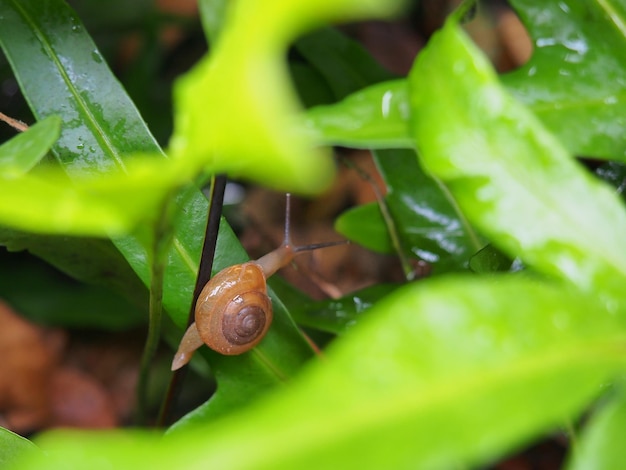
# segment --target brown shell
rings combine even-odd
[[[263,339],[272,321],[272,305],[267,293],[265,276],[261,268],[253,262],[232,266],[221,271],[210,280],[201,291],[195,310],[196,327],[203,342],[212,349],[226,355],[238,355],[250,350]]]

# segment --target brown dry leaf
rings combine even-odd
[[[532,42],[527,31],[516,14],[510,10],[505,10],[500,14],[497,29],[502,45],[511,61],[513,68],[519,67],[525,64],[531,57],[533,50]]]
[[[102,386],[92,377],[74,368],[67,367],[57,370],[53,377],[50,389],[50,398],[52,405],[52,414],[51,427],[100,428],[114,428],[118,423],[113,402]]]
[[[26,433],[46,426],[50,422],[51,412],[49,397],[50,384],[53,372],[58,362],[60,347],[64,340],[61,332],[48,332],[22,319],[7,305],[0,302],[0,358],[0,412],[1,416],[0,421],[3,426],[19,433]]]

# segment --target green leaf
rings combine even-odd
[[[410,115],[406,80],[400,79],[369,86],[350,95],[336,104],[317,106],[307,111],[302,127],[315,139],[327,145],[339,145],[356,148],[409,148],[413,145],[408,130],[408,122]]]
[[[37,447],[30,441],[4,428],[0,428],[0,467],[6,468],[10,465],[13,465],[29,453],[34,453],[38,451]]]
[[[366,318],[328,349],[325,359],[312,365],[304,375],[266,399],[220,421],[159,440],[147,436],[55,433],[37,442],[48,454],[44,468],[134,468],[138,465],[160,468],[204,466],[226,469],[359,468],[448,468],[484,465],[533,438],[558,427],[564,420],[575,419],[611,376],[626,366],[623,345],[626,338],[624,312],[604,311],[592,297],[559,285],[540,284],[521,277],[457,277],[407,285],[368,311]],[[19,469],[41,469],[45,461],[34,459]]]
[[[0,146],[0,178],[7,179],[18,177],[30,171],[46,154],[58,138],[60,133],[61,119],[57,116],[49,116],[49,117],[37,123],[24,132],[19,134]]]
[[[334,168],[329,153],[313,149],[313,141],[299,131],[296,121],[300,108],[291,85],[283,57],[289,44],[301,34],[334,19],[351,20],[371,16],[387,15],[395,11],[401,2],[397,0],[389,1],[323,0],[314,4],[303,2],[266,1],[261,3],[245,0],[231,4],[226,16],[226,23],[214,50],[177,83],[175,89],[175,128],[170,147],[173,154],[197,165],[209,165],[213,170],[225,172],[232,176],[251,179],[276,188],[310,193],[322,191],[330,183]]]
[[[305,107],[330,103],[342,98],[350,93],[360,89],[367,85],[391,78],[391,74],[382,67],[365,49],[360,43],[334,28],[326,27],[317,30],[304,36],[296,41],[293,48],[295,52],[289,63],[291,73],[299,96]]]
[[[109,330],[119,330],[142,325],[145,321],[145,308],[141,310],[107,288],[80,283],[64,275],[47,264],[31,256],[5,253],[0,249],[0,297],[23,315],[38,324],[76,328],[97,328]]]
[[[483,244],[460,212],[453,197],[445,186],[425,173],[418,165],[414,151],[397,149],[376,151],[374,155],[377,166],[386,183],[388,190],[385,200],[397,232],[403,252],[431,263],[437,271],[458,270],[466,269],[470,256],[481,248]],[[376,251],[391,252],[392,246],[388,230],[381,213],[372,207],[354,209],[338,219],[336,228],[348,238]]]
[[[423,166],[447,185],[467,218],[496,245],[512,257],[518,257],[541,272],[567,279],[588,291],[612,292],[621,297],[626,274],[626,254],[622,248],[622,234],[626,232],[626,213],[618,197],[607,185],[593,177],[573,159],[559,141],[549,133],[531,112],[509,95],[501,85],[486,58],[453,23],[448,23],[443,30],[435,35],[414,66],[410,78],[413,119],[412,128]]]
[[[569,151],[577,155],[626,160],[626,137],[622,131],[626,123],[624,116],[626,112],[626,67],[626,3],[622,0],[614,2],[575,0],[554,0],[538,3],[531,0],[512,0],[511,2],[530,34],[534,44],[534,51],[530,61],[521,68],[503,77],[504,82],[514,94],[534,111],[548,129],[557,135]]]
[[[335,100],[341,99],[354,92],[370,84],[383,81],[392,78],[392,74],[382,67],[360,43],[335,29],[328,27],[317,30],[298,39],[294,46],[298,53],[304,57],[325,80],[331,90]]]
[[[522,67],[502,77],[503,82],[515,96],[530,108],[551,132],[557,136],[571,153],[577,155],[626,160],[626,138],[621,130],[625,127],[626,101],[625,95],[626,56],[623,46],[626,42],[626,6],[624,2],[589,2],[585,0],[551,0],[539,3],[532,0],[512,0],[511,5],[515,8],[528,30],[534,43],[534,52],[529,62]],[[410,117],[406,80],[395,80],[368,87],[333,105],[316,107],[307,112],[305,127],[308,133],[326,144],[365,148],[411,147],[408,123]]]
[[[126,165],[127,172],[112,172],[101,175],[74,174],[71,184],[66,175],[57,167],[47,167],[20,177],[2,180],[0,188],[0,221],[7,226],[36,233],[99,236],[119,236],[132,232],[141,222],[152,226],[161,214],[165,198],[186,180],[187,171],[176,171],[183,166],[171,164],[165,160],[156,161],[152,158],[134,159]]]
[[[352,208],[341,214],[335,221],[335,230],[347,238],[371,250],[381,253],[388,254],[393,253],[393,245],[378,203],[374,202]]]
[[[93,238],[63,237],[44,236],[12,230],[0,227],[0,244],[6,247],[10,251],[21,251],[25,250],[44,260],[71,277],[87,284],[102,286],[119,293],[143,311],[147,311],[148,299],[147,290],[121,254],[109,240]]]
[[[579,444],[571,455],[567,469],[574,470],[592,469],[597,470],[608,470],[620,468],[626,460],[626,450],[623,445],[623,437],[626,430],[626,396],[623,390],[618,390],[616,394],[609,399],[607,403],[604,403],[587,424],[582,434]]]
[[[290,312],[299,325],[335,334],[342,334],[361,320],[365,312],[390,293],[397,289],[400,285],[390,284],[377,284],[352,293],[337,299],[330,299],[308,303],[300,302],[299,306],[291,308]]]
[[[513,261],[503,253],[492,245],[487,245],[470,258],[469,266],[472,271],[481,274],[493,273],[495,272],[512,270]]]
[[[209,43],[210,47],[212,47],[216,44],[225,22],[225,19],[228,8],[228,4],[226,0],[198,0],[198,6],[204,31]]]
[[[161,152],[136,109],[107,66],[78,18],[62,0],[0,0],[0,43],[10,61],[22,89],[35,115],[40,119],[48,115],[60,115],[64,122],[60,138],[53,150],[61,165],[73,178],[86,178],[85,172],[102,174],[127,164],[121,156],[141,152],[154,155]],[[276,307],[274,325],[263,343],[253,352],[234,357],[207,354],[212,369],[218,377],[219,387],[214,399],[213,414],[222,413],[248,402],[270,386],[286,380],[311,356],[310,348],[284,310]],[[176,204],[182,209],[175,223],[175,233],[166,268],[163,305],[175,324],[182,328],[186,323],[200,257],[208,204],[201,192],[194,188],[189,188],[176,197]],[[145,242],[150,227],[144,226],[141,233],[114,239],[115,245],[145,285],[149,285],[150,274],[148,253]],[[225,221],[221,223],[215,271],[247,259],[244,251]],[[63,271],[71,271],[77,255],[83,260],[91,255],[88,247],[67,257],[57,258],[52,249],[42,249]],[[42,238],[24,240],[21,249],[42,242]],[[129,195],[112,194],[114,200],[127,204]],[[42,87],[41,77],[47,77],[46,87]],[[149,186],[150,181],[138,182]],[[169,176],[155,176],[166,180]]]
[[[388,187],[386,200],[397,227],[402,245],[415,256],[433,264],[438,271],[466,269],[469,257],[483,246],[473,229],[467,222],[458,207],[454,197],[441,182],[425,173],[417,162],[415,152],[410,150],[388,150],[374,152],[375,161]]]

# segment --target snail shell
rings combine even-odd
[[[201,292],[196,305],[195,314],[196,327],[202,341],[215,351],[227,355],[237,355],[250,350],[262,340],[270,326],[272,319],[272,304],[267,294],[266,277],[261,267],[253,261],[224,269],[210,280]]]

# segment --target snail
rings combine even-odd
[[[209,280],[200,293],[195,308],[195,322],[190,325],[183,337],[173,360],[171,369],[176,370],[188,363],[195,351],[204,344],[223,355],[238,355],[250,350],[260,343],[270,327],[273,314],[272,304],[267,292],[266,279],[291,262],[296,255],[302,252],[346,243],[346,241],[331,242],[300,246],[293,246],[290,239],[289,228],[290,198],[287,194],[284,241],[278,248],[256,260],[225,268]]]

